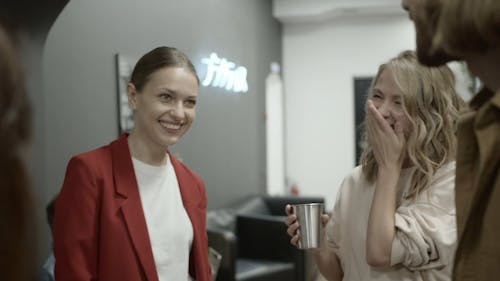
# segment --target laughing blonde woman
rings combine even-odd
[[[329,280],[365,281],[374,280],[451,280],[451,270],[456,243],[456,230],[454,197],[455,163],[454,159],[456,146],[455,129],[456,120],[464,102],[455,94],[453,74],[448,67],[428,68],[418,63],[414,52],[407,51],[381,65],[371,87],[366,104],[365,137],[367,145],[361,157],[361,165],[355,168],[344,180],[339,190],[331,219],[324,215],[326,234],[322,247],[313,251],[320,271]],[[298,238],[297,232],[298,223],[287,205],[288,234],[292,236],[291,243],[296,245]]]

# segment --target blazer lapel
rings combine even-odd
[[[198,248],[197,243],[199,243],[199,234],[206,230],[201,228],[200,223],[200,209],[199,204],[201,199],[198,190],[196,181],[193,178],[180,162],[169,153],[170,160],[174,168],[178,182],[184,207],[190,219],[193,229],[193,244],[191,250],[189,268],[191,274],[196,278],[196,272],[203,272],[202,268],[198,268],[199,264],[196,262],[197,250],[194,250]]]
[[[483,112],[480,118],[481,120],[486,121],[486,127],[477,122],[473,125],[477,126],[475,131],[477,144],[476,145],[479,149],[475,152],[478,154],[476,166],[475,178],[473,179],[474,185],[470,187],[471,192],[470,192],[468,200],[470,201],[467,209],[464,225],[474,224],[475,226],[467,228],[476,230],[483,221],[476,219],[484,215],[484,209],[480,205],[488,201],[489,196],[490,197],[494,187],[495,173],[497,173],[500,164],[498,156],[500,152],[497,139],[491,137],[496,129],[487,125],[491,124],[486,120]],[[463,228],[462,231],[461,235],[463,235]],[[492,115],[490,118],[494,118]]]
[[[129,234],[132,240],[133,245],[145,273],[147,280],[152,281],[158,281],[158,275],[157,273],[146,223],[134,170],[128,145],[127,138],[127,134],[122,134],[119,139],[110,144],[112,154],[114,181],[117,193],[123,196],[121,204],[121,208]]]
[[[170,160],[174,168],[177,178],[184,206],[190,217],[191,215],[192,208],[198,205],[200,199],[197,194],[196,183],[193,179],[182,166],[180,162],[169,153]]]
[[[476,213],[485,211],[478,205],[487,200],[493,188],[494,180],[494,176],[500,164],[497,156],[499,152],[498,140],[491,137],[495,129],[490,126],[493,123],[491,119],[496,117],[484,107],[484,103],[491,99],[492,104],[500,103],[500,95],[491,97],[494,94],[487,89],[483,89],[480,93],[477,94],[471,102],[471,106],[474,110],[463,115],[462,120],[458,125],[464,128],[459,128],[457,138],[463,149],[457,151],[457,160],[465,160],[460,163],[462,167],[460,171],[457,170],[456,181],[463,188],[456,193],[456,207],[462,211],[462,213],[457,212],[457,217],[458,243],[462,241],[465,230],[474,231],[477,229],[477,225],[469,225],[483,223],[476,217],[482,217],[482,213],[478,214]],[[461,134],[470,134],[472,132],[476,135],[473,137]]]
[[[456,204],[457,228],[457,238],[459,242],[462,238],[464,229],[469,217],[472,204],[472,199],[474,195],[473,185],[476,179],[475,176],[478,165],[474,159],[477,152],[477,145],[476,138],[468,135],[473,129],[475,112],[468,112],[462,116],[457,133],[457,137],[460,148],[457,151],[457,155],[456,159],[457,163],[456,177],[455,179],[456,189],[455,200]]]

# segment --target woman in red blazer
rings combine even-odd
[[[168,153],[168,147],[176,143],[187,131],[195,118],[199,81],[194,67],[186,55],[174,48],[159,47],[144,55],[135,66],[127,89],[129,104],[134,113],[135,126],[130,134],[124,134],[108,145],[73,157],[69,162],[63,186],[56,202],[54,227],[55,275],[57,281],[85,281],[89,280],[108,281],[143,281],[185,280],[210,281],[206,227],[206,207],[207,201],[204,182],[195,173]]]

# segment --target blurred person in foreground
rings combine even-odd
[[[32,200],[29,185],[29,177],[24,160],[24,155],[31,137],[31,108],[27,97],[23,72],[20,59],[11,35],[0,25],[0,146],[3,150],[0,154],[0,242],[0,279],[12,281],[34,280],[34,233]]]
[[[454,280],[491,280],[500,276],[500,220],[498,214],[500,214],[500,0],[403,0],[402,4],[415,24],[418,57],[421,62],[428,65],[440,65],[449,61],[458,59],[466,61],[470,71],[478,77],[485,86],[470,102],[471,111],[464,114],[460,119],[457,135],[458,139],[456,189],[456,198],[458,241],[454,270]]]

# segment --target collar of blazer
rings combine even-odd
[[[137,181],[135,175],[127,140],[128,134],[124,133],[110,145],[112,157],[113,171],[113,175],[116,192],[121,198],[118,199],[120,207],[123,213],[128,230],[146,276],[148,281],[158,281],[158,276],[155,264],[150,241],[139,192]],[[194,214],[194,210],[200,208],[199,204],[201,200],[200,190],[193,174],[181,163],[169,153],[170,159],[177,177],[184,206],[192,221]]]
[[[116,188],[116,192],[125,198],[139,196],[138,190],[138,186],[134,171],[127,140],[128,134],[124,133],[110,145],[112,155],[114,179]],[[184,206],[192,206],[200,204],[201,199],[200,188],[195,180],[197,177],[178,160],[168,152],[170,160],[173,166],[178,181]]]

